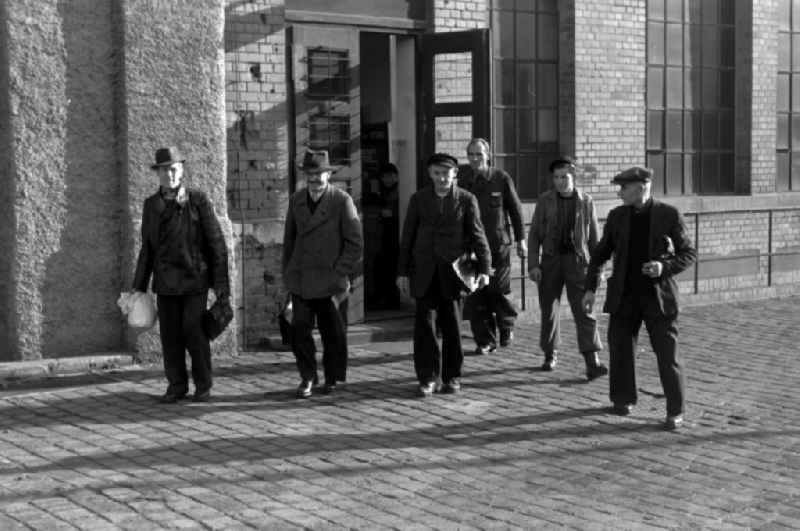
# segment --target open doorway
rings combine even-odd
[[[415,70],[415,45],[413,37],[384,33],[360,32],[360,78],[361,96],[360,119],[361,133],[360,148],[362,160],[362,209],[364,236],[364,285],[365,319],[378,320],[407,315],[413,308],[401,301],[395,285],[400,232],[408,199],[416,188],[416,107],[413,78]]]

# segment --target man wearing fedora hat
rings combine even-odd
[[[620,186],[618,195],[624,203],[609,213],[601,239],[593,251],[589,265],[583,303],[588,312],[593,308],[601,267],[613,254],[613,275],[608,278],[604,311],[610,314],[608,336],[610,355],[610,396],[613,412],[620,415],[628,415],[637,400],[634,366],[636,345],[641,324],[645,324],[657,359],[659,374],[666,398],[665,429],[678,429],[683,423],[685,384],[678,348],[678,288],[674,277],[694,263],[696,256],[680,211],[651,197],[652,169],[632,167],[616,175],[612,182]]]
[[[436,391],[441,380],[441,392],[458,393],[461,389],[460,379],[463,355],[459,325],[460,319],[460,299],[463,286],[452,265],[460,256],[474,252],[477,257],[478,288],[488,285],[491,255],[481,220],[477,199],[469,192],[455,185],[458,161],[449,154],[437,153],[428,158],[427,169],[433,185],[424,187],[410,197],[400,243],[397,284],[402,294],[413,296],[416,300],[413,344],[415,369],[419,384],[419,396],[428,397]],[[436,339],[435,320],[441,326],[442,344],[440,349]]]
[[[191,371],[195,387],[194,401],[208,401],[212,385],[212,376],[210,344],[202,323],[202,314],[206,310],[209,288],[213,288],[218,301],[228,301],[230,294],[227,247],[220,225],[210,201],[202,191],[184,185],[184,158],[176,147],[159,148],[155,154],[155,163],[150,167],[157,173],[160,183],[158,191],[145,200],[141,225],[142,242],[133,283],[133,290],[146,292],[152,274],[152,290],[157,296],[158,315],[165,373],[168,383],[167,392],[159,399],[163,403],[174,403],[188,395],[188,382],[185,357],[187,349],[192,361]]]
[[[586,312],[582,303],[586,273],[590,255],[598,240],[598,222],[592,197],[575,187],[576,165],[571,157],[563,157],[552,161],[549,168],[553,181],[553,188],[541,194],[537,201],[528,236],[530,253],[528,268],[529,278],[537,284],[539,305],[541,313],[540,346],[544,354],[544,360],[540,370],[552,371],[557,363],[558,348],[560,343],[560,301],[564,287],[575,323],[579,349],[585,361],[587,379],[591,381],[608,373],[608,369],[600,363],[598,353],[602,348],[595,316],[590,312]]]
[[[282,259],[283,281],[292,303],[292,323],[291,342],[301,380],[296,392],[297,398],[309,398],[317,378],[316,349],[312,334],[315,317],[323,344],[323,355],[324,393],[332,393],[337,383],[346,381],[347,351],[345,324],[339,311],[339,305],[350,289],[350,278],[357,275],[363,247],[361,224],[353,200],[348,194],[329,183],[332,174],[337,168],[329,164],[328,152],[308,150],[299,166],[307,185],[291,195],[285,223]]]

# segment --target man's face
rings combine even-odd
[[[560,166],[562,167],[555,168],[553,172],[553,181],[555,189],[559,194],[568,195],[572,193],[574,189],[574,176],[572,168],[568,166]]]
[[[488,167],[489,154],[483,144],[479,142],[476,142],[469,145],[467,149],[467,155],[470,166],[475,170],[482,170]]]
[[[384,172],[381,176],[381,180],[383,185],[388,188],[394,186],[397,182],[397,174],[393,172],[389,171],[390,172]]]
[[[331,175],[331,171],[325,171],[323,172],[304,172],[309,192],[313,194],[318,194],[323,192],[327,186]]]
[[[628,182],[630,183],[621,184],[618,194],[624,205],[640,206],[644,203],[645,195],[645,184],[641,182]]]
[[[180,162],[176,162],[168,166],[161,166],[157,169],[159,177],[160,185],[165,188],[175,189],[179,187],[182,183],[184,171],[183,164]]]
[[[455,180],[457,172],[457,168],[443,165],[435,165],[435,164],[428,167],[428,172],[437,194],[444,195],[450,190]]]

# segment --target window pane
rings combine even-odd
[[[790,12],[791,8],[792,0],[778,0],[778,22],[780,30],[789,30],[790,18]]]
[[[514,105],[514,92],[513,88],[514,76],[514,60],[495,60],[495,93],[496,103],[503,105]]]
[[[733,113],[732,111],[724,111],[719,113],[719,145],[720,149],[733,151],[734,147],[735,128],[734,124]]]
[[[796,71],[800,71],[800,34],[793,34],[791,38],[792,46],[792,70]],[[800,11],[798,11],[796,18],[800,20]]]
[[[778,111],[790,111],[789,88],[789,74],[779,74],[777,82],[777,99],[776,103]]]
[[[735,66],[735,32],[734,28],[722,28],[720,31],[720,41],[719,45],[720,51],[720,64],[724,66],[728,66],[732,67]]]
[[[653,170],[653,182],[651,188],[656,195],[662,195],[664,192],[664,154],[647,154],[647,166]]]
[[[701,129],[701,112],[686,112],[684,115],[684,150],[688,152],[699,150],[701,147],[700,139]]]
[[[533,13],[517,13],[517,20],[516,27],[517,35],[516,39],[517,59],[534,59],[536,56],[536,39],[535,16]]]
[[[493,48],[495,55],[512,59],[514,50],[514,16],[513,12],[507,11],[493,11],[492,32],[493,36]]]
[[[667,85],[666,89],[667,93],[667,108],[682,108],[683,104],[683,70],[680,68],[671,67],[667,69]]]
[[[734,160],[732,154],[722,154],[719,159],[719,176],[718,193],[733,193],[735,190],[735,179]]]
[[[495,1],[494,5],[496,9],[506,9],[513,10],[515,7],[515,0],[495,0]]]
[[[718,155],[714,154],[702,154],[701,158],[702,170],[700,188],[702,193],[707,194],[717,192],[719,180],[718,175]]]
[[[718,21],[718,7],[717,0],[702,0],[702,22],[705,24],[716,24]]]
[[[669,20],[680,22],[682,21],[682,9],[684,0],[666,0],[666,19]]]
[[[472,52],[458,52],[456,53],[442,53],[434,55],[434,68],[433,72],[434,82],[434,103],[468,102],[472,100]]]
[[[683,106],[687,109],[698,108],[701,104],[701,71],[698,69],[686,69],[684,72],[685,83],[684,94],[685,101]]]
[[[647,149],[654,149],[658,150],[663,149],[664,145],[663,134],[663,112],[659,111],[648,111],[647,116]]]
[[[718,86],[718,71],[710,69],[702,69],[702,91],[703,95],[702,102],[702,106],[707,109],[712,109],[717,107],[719,103]]]
[[[719,21],[720,24],[735,24],[735,8],[736,0],[720,0]]]
[[[702,52],[702,64],[705,66],[718,66],[720,61],[719,46],[719,39],[718,28],[705,26],[703,29]]]
[[[557,56],[558,28],[558,20],[556,16],[550,15],[538,14],[538,47],[539,59],[548,60],[555,60]]]
[[[537,159],[533,157],[519,157],[519,174],[517,178],[518,184],[518,192],[521,198],[530,199],[534,199],[538,197],[541,189],[540,182],[543,178],[538,172],[537,163]]]
[[[800,111],[800,74],[793,74],[791,77],[792,82],[791,89],[791,107],[793,111]]]
[[[690,25],[684,33],[684,65],[701,65],[702,27],[699,25]]]
[[[680,24],[666,24],[666,64],[681,65],[683,58],[683,26]]]
[[[558,0],[538,0],[538,7],[539,11],[544,12],[553,13],[557,13],[558,9]],[[535,0],[528,0],[532,2]]]
[[[787,190],[797,191],[800,187],[798,184],[800,181],[800,154],[791,154],[791,172],[788,178],[788,183]]]
[[[662,20],[665,16],[665,11],[664,0],[647,0],[647,14],[648,18]]]
[[[701,15],[701,9],[700,0],[686,0],[685,9],[686,7],[686,21],[693,24],[699,24],[702,22]]]
[[[666,160],[665,179],[667,195],[680,195],[682,192],[683,168],[683,155],[679,154],[666,154]]]
[[[536,141],[537,137],[536,133],[535,110],[523,109],[518,111],[519,127],[519,150],[535,150],[537,146]]]
[[[648,108],[663,108],[664,104],[663,89],[663,68],[659,67],[649,67],[647,77],[647,104]]]
[[[735,91],[734,70],[722,70],[719,72],[720,86],[720,91],[719,98],[720,106],[726,108],[733,108],[735,101]]]
[[[434,148],[436,152],[444,152],[464,156],[465,148],[472,136],[472,116],[439,116],[435,118],[435,143]]]
[[[660,23],[652,23],[648,23],[648,33],[647,37],[648,47],[648,62],[652,64],[664,64],[664,25]]]
[[[558,102],[557,97],[557,77],[555,64],[537,64],[538,97],[537,106],[557,106]]]
[[[682,115],[682,111],[670,111],[666,113],[666,149],[670,151],[680,151],[682,148],[683,132]]]
[[[703,112],[702,133],[702,150],[710,150],[717,149],[719,145],[718,124],[718,115],[714,112]]]
[[[800,115],[791,115],[791,150],[800,152]]]
[[[778,33],[778,70],[782,71],[786,71],[790,70],[790,57],[791,45],[790,41],[791,35],[788,33]]]
[[[777,149],[788,149],[789,145],[789,115],[785,114],[779,114],[777,117],[777,130],[776,139]]]
[[[537,103],[535,97],[536,95],[535,74],[534,63],[517,63],[517,100],[516,104],[519,106],[533,106]]]
[[[786,191],[789,189],[790,173],[790,154],[785,152],[776,154],[777,177],[776,187],[778,191]],[[795,158],[800,158],[796,154]]]
[[[684,158],[683,173],[684,189],[685,193],[695,193],[698,191],[694,189],[694,184],[695,180],[693,176],[697,174],[698,157],[695,155],[685,155]]]
[[[540,110],[538,114],[538,127],[539,147],[540,151],[550,151],[557,150],[558,129],[557,118],[557,112],[554,110]]]
[[[515,119],[516,111],[512,110],[495,109],[495,116],[494,130],[495,140],[495,151],[502,153],[516,153]]]
[[[792,5],[794,15],[792,22],[792,29],[795,31],[800,31],[800,1],[796,0],[793,0]],[[790,21],[789,20],[788,13],[788,0],[784,0],[780,3],[787,3],[786,11],[787,10],[786,22]]]

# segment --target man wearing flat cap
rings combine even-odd
[[[590,254],[598,242],[598,222],[592,197],[575,187],[576,166],[572,158],[562,157],[551,162],[549,169],[553,180],[553,188],[541,194],[537,201],[528,236],[528,247],[531,253],[528,268],[529,278],[537,283],[539,304],[541,312],[540,346],[544,354],[543,371],[552,371],[557,364],[560,341],[560,300],[565,287],[567,297],[575,323],[578,346],[585,362],[587,379],[591,381],[608,373],[608,369],[599,361],[599,352],[602,348],[595,316],[585,310],[582,300]]]
[[[314,384],[318,381],[316,351],[312,330],[316,318],[323,346],[322,360],[324,377],[323,393],[327,394],[333,391],[338,383],[346,381],[347,349],[345,325],[338,306],[350,289],[350,278],[357,275],[363,247],[361,224],[352,198],[345,192],[330,184],[331,175],[337,168],[330,165],[327,151],[307,151],[299,168],[307,185],[291,196],[285,222],[282,260],[283,280],[292,302],[292,348],[301,380],[296,392],[298,399],[311,397]]]
[[[184,185],[184,158],[175,146],[156,150],[153,168],[161,181],[158,191],[145,200],[141,225],[142,244],[134,277],[133,290],[146,292],[152,274],[152,290],[157,296],[159,327],[163,353],[163,361],[168,388],[160,399],[161,403],[176,403],[188,394],[188,381],[185,357],[187,349],[191,359],[191,371],[195,389],[193,400],[202,402],[209,400],[212,383],[211,353],[209,339],[203,326],[203,313],[206,309],[209,288],[213,288],[217,300],[227,305],[230,294],[227,247],[220,225],[210,201],[202,191]]]
[[[613,412],[620,415],[628,415],[637,400],[634,362],[639,331],[643,321],[657,359],[660,378],[666,398],[665,429],[676,429],[684,425],[685,383],[678,347],[678,288],[674,277],[694,263],[697,254],[689,238],[683,218],[676,208],[651,197],[652,169],[632,167],[616,175],[612,182],[620,186],[619,195],[624,204],[610,211],[600,241],[592,253],[587,276],[587,289],[583,301],[588,310],[592,309],[602,265],[613,255],[613,274],[608,279],[604,311],[610,314],[608,336],[610,355],[610,396]]]
[[[411,196],[401,236],[397,284],[402,294],[413,296],[416,300],[414,332],[414,365],[419,384],[419,396],[429,397],[437,390],[447,393],[458,393],[461,389],[460,381],[463,358],[460,331],[460,297],[464,285],[453,269],[453,262],[463,255],[474,253],[477,258],[477,284],[479,288],[488,285],[491,255],[481,221],[477,198],[455,184],[459,162],[449,154],[437,153],[428,158],[426,168],[433,185],[424,187]],[[435,320],[439,324],[442,334],[441,350],[436,339]]]

